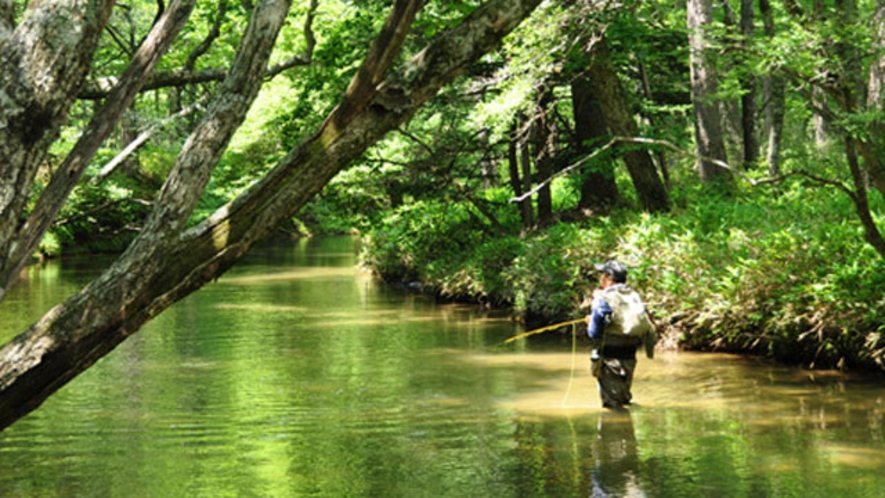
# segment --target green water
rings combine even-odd
[[[33,413],[0,434],[0,496],[193,497],[258,496],[411,497],[638,496],[661,497],[885,497],[885,394],[882,379],[803,371],[732,356],[674,353],[640,361],[633,390],[637,404],[626,414],[602,412],[588,372],[586,344],[565,334],[501,346],[502,339],[522,331],[505,316],[465,306],[445,305],[380,284],[356,270],[352,239],[313,240],[258,249],[223,278],[175,305]],[[0,307],[0,339],[5,340],[94,275],[104,262],[94,259],[36,266]]]

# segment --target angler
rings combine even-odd
[[[599,288],[595,290],[591,313],[585,317],[588,335],[595,345],[591,355],[591,374],[597,378],[600,396],[604,407],[618,410],[630,404],[632,399],[631,387],[636,363],[636,349],[643,344],[648,358],[653,358],[657,335],[653,321],[639,295],[627,285],[627,268],[622,264],[614,260],[594,265],[599,274]]]

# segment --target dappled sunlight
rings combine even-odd
[[[595,381],[590,375],[588,358],[583,354],[578,354],[577,358],[570,353],[513,353],[511,354],[486,354],[470,355],[467,360],[490,368],[506,368],[512,371],[515,382],[520,386],[516,395],[497,400],[498,405],[502,408],[515,411],[523,415],[536,415],[565,417],[583,413],[601,412]]]
[[[302,306],[282,305],[271,303],[220,303],[212,305],[214,308],[222,310],[230,310],[254,312],[261,312],[265,313],[270,312],[288,312],[307,313],[310,309]]]
[[[250,275],[223,276],[219,279],[219,283],[230,285],[266,285],[269,283],[282,282],[311,279],[321,279],[333,277],[356,276],[358,272],[352,267],[308,267],[306,268],[299,268],[288,271]]]
[[[838,442],[822,442],[821,449],[831,458],[834,463],[844,466],[867,470],[873,470],[885,468],[885,448],[876,449],[865,447],[845,444]]]

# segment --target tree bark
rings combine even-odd
[[[876,250],[880,257],[885,258],[885,240],[871,212],[866,181],[866,177],[859,163],[855,146],[857,142],[852,137],[845,137],[846,154],[855,189],[854,193],[851,197],[855,205],[855,209],[864,230],[864,239]]]
[[[542,88],[537,109],[530,128],[531,147],[533,151],[532,157],[536,170],[539,179],[543,180],[551,177],[555,171],[553,166],[555,129],[552,129],[549,119],[551,110],[552,98],[548,88]],[[538,223],[539,227],[547,226],[552,223],[553,217],[551,189],[549,183],[538,192]]]
[[[593,60],[588,69],[588,77],[593,93],[597,96],[604,119],[614,136],[633,137],[638,136],[638,127],[630,111],[626,95],[612,66],[607,45],[604,39],[593,45]],[[669,198],[663,183],[658,175],[653,161],[648,151],[629,147],[624,153],[624,160],[643,209],[650,212],[664,212],[669,210]]]
[[[520,166],[523,185],[522,186],[523,192],[528,192],[532,190],[534,184],[531,155],[529,147],[528,131],[524,128],[530,128],[530,125],[521,123],[517,137],[517,142],[516,144]],[[534,226],[534,217],[533,196],[528,196],[524,201],[524,208],[527,216],[523,221],[528,223],[524,225],[525,230],[532,230]]]
[[[885,104],[883,100],[885,96],[885,0],[878,0],[876,4],[876,12],[874,18],[877,29],[874,34],[873,45],[880,55],[878,59],[873,60],[869,70],[868,97],[866,108],[879,114],[879,119],[874,122],[870,135],[874,141],[868,147],[864,147],[861,151],[875,188],[885,195],[885,115]]]
[[[34,2],[22,21],[0,46],[0,156],[0,213],[0,268],[8,268],[6,262],[19,243],[16,236],[38,169],[45,159],[51,144],[55,141],[89,69],[98,40],[114,4],[114,0],[97,0],[93,2],[78,2],[68,5],[57,2]],[[5,295],[8,284],[0,282],[0,302]]]
[[[719,107],[712,97],[718,89],[718,76],[710,59],[706,30],[713,22],[713,12],[711,0],[688,0],[687,11],[689,38],[691,87],[695,121],[695,135],[699,158],[697,162],[697,167],[702,180],[709,181],[732,178],[728,169],[704,158],[717,160],[727,163],[727,157],[722,128],[722,118]]]
[[[381,79],[397,50],[392,45],[371,50],[367,61],[373,70],[358,73],[357,91],[346,96],[355,100],[332,111],[319,130],[287,155],[264,178],[204,222],[186,231],[180,231],[187,210],[180,204],[158,207],[149,221],[149,228],[109,270],[80,292],[58,306],[0,350],[0,427],[5,427],[32,410],[65,383],[77,375],[167,307],[223,273],[258,240],[267,235],[280,222],[305,204],[338,172],[386,134],[411,118],[414,112],[481,55],[490,50],[539,4],[539,0],[497,0],[484,4],[459,25],[441,34],[393,75]],[[203,181],[199,172],[180,165],[194,163],[192,153],[186,153],[175,168],[183,171],[171,175],[160,198],[166,203],[188,178]],[[389,19],[379,38],[400,45],[410,19]],[[223,114],[237,103],[218,104],[217,112]],[[215,141],[215,147],[223,148],[223,141],[208,135],[204,139]],[[365,80],[377,82],[373,90],[361,86]],[[176,226],[174,231],[162,224],[167,221]],[[260,31],[269,34],[270,26],[265,24]],[[191,140],[204,136],[197,130]],[[195,143],[194,148],[213,149]],[[392,27],[398,34],[391,35],[387,27]]]
[[[15,10],[15,5],[14,0],[0,0],[0,45],[11,35],[15,28],[14,16]]]

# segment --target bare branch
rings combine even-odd
[[[153,124],[143,131],[116,156],[102,167],[98,175],[94,178],[93,183],[100,183],[140,147],[158,130],[176,120],[194,113],[199,110],[203,110],[203,105],[207,99],[204,97],[199,101],[181,110],[175,114]]]

